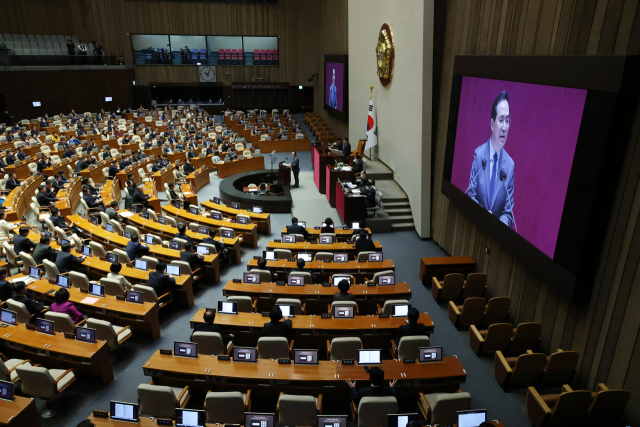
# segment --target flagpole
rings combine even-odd
[[[372,98],[373,86],[372,84],[370,87],[370,102]],[[370,150],[369,148],[367,157],[370,159],[371,159],[371,148]]]

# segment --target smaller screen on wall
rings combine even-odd
[[[325,91],[325,104],[331,108],[343,112],[344,82],[344,64],[335,62],[326,62],[325,71],[325,82],[326,86]]]

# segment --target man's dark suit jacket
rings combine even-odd
[[[13,294],[14,290],[14,284],[5,280],[1,280],[0,283],[0,299],[1,301],[5,301],[10,298]]]
[[[72,271],[78,268],[82,265],[81,261],[76,258],[75,256],[68,252],[59,251],[56,258],[55,263],[58,270],[61,274],[67,272]]]
[[[42,243],[38,243],[32,255],[35,262],[38,265],[42,264],[44,259],[51,261],[55,261],[57,257],[57,252],[53,248],[48,245]]]
[[[65,227],[66,229],[67,225],[64,219],[58,216],[51,215],[49,218],[53,224],[53,225],[64,229]]]
[[[20,185],[20,181],[17,179],[8,179],[6,183],[6,189],[8,190],[12,190],[18,186]]]
[[[215,246],[218,253],[219,253],[224,249],[224,245],[210,237],[208,237],[204,239],[203,238],[202,243],[204,243],[209,244]]]
[[[188,262],[191,267],[192,271],[196,270],[197,268],[205,265],[204,259],[199,256],[195,253],[184,251],[180,252],[181,261]]]
[[[186,241],[189,243],[193,244],[192,240],[187,234],[183,233],[176,233],[174,236],[174,238],[178,238]]]
[[[351,146],[349,142],[347,142],[347,143],[343,145],[343,156],[349,156],[351,153]]]
[[[168,275],[154,271],[149,274],[149,279],[147,285],[153,288],[157,296],[159,296],[171,290],[175,284],[175,279],[168,276]]]
[[[287,234],[302,234],[305,240],[308,238],[308,233],[306,229],[301,225],[297,224],[287,225]]]
[[[28,254],[31,252],[31,248],[35,248],[36,244],[29,239],[20,235],[14,235],[14,251],[17,256],[21,251]]]
[[[358,390],[357,391],[355,387],[351,388],[351,397],[357,407],[359,403],[361,398],[366,397],[377,397],[396,396],[396,392],[394,388],[390,387],[376,386],[378,387],[372,386]]]
[[[354,162],[354,164],[352,168],[352,172],[357,173],[362,172],[363,168],[363,163],[361,159],[360,161],[356,162]]]
[[[88,166],[88,165],[84,160],[80,160],[76,165],[75,170],[75,172],[79,172],[87,168]]]
[[[333,294],[333,301],[354,301],[356,300],[355,295],[347,293],[337,292]]]
[[[52,184],[53,184],[53,188],[57,191],[64,188],[64,183],[61,181],[59,181],[56,179],[55,178]]]
[[[40,206],[46,207],[50,205],[50,202],[55,201],[55,196],[51,198],[48,194],[44,193],[38,192],[36,196],[37,201]]]
[[[113,165],[109,167],[109,176],[113,178],[115,178],[118,172],[119,172],[119,168],[117,166]]]
[[[44,306],[33,300],[25,295],[21,296],[15,295],[11,299],[24,304],[29,312],[32,314],[34,314],[44,310]]]
[[[193,341],[193,333],[198,332],[215,332],[219,333],[222,337],[223,342],[226,350],[227,344],[231,341],[232,337],[228,334],[223,333],[221,326],[211,323],[199,323],[195,325],[195,326],[190,338],[190,341]]]
[[[262,336],[265,337],[283,337],[288,338],[289,333],[292,327],[292,322],[288,318],[287,320],[275,323],[271,321],[264,324]]]
[[[364,238],[359,238],[356,242],[355,247],[356,245],[356,251],[357,253],[365,251],[374,251],[376,250],[375,245],[372,240]]]
[[[131,261],[139,258],[145,255],[149,252],[149,247],[144,246],[139,242],[135,242],[131,241],[127,243],[126,251]]]
[[[398,329],[398,340],[405,336],[423,336],[427,334],[427,329],[425,325],[420,323],[408,323],[410,324],[401,325]]]

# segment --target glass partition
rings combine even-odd
[[[207,64],[207,44],[205,36],[177,35],[170,35],[170,42],[173,55],[172,54],[173,59],[172,63],[176,65],[191,64],[189,65]]]
[[[208,36],[209,50],[209,65],[244,65],[243,37],[239,36]]]
[[[279,65],[278,46],[278,37],[246,37],[243,37],[243,39],[245,54],[245,65],[250,66],[263,65]]]
[[[172,64],[171,57],[169,50],[169,35],[163,35],[137,34],[139,35],[131,35],[134,58],[134,64],[138,65],[153,64]]]

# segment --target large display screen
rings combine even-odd
[[[507,226],[511,228],[552,259],[554,254],[586,98],[587,90],[463,76],[462,81],[451,178],[451,183]]]
[[[325,104],[332,108],[342,112],[343,108],[344,82],[344,63],[328,62],[325,65],[325,82],[326,86],[325,91]]]

